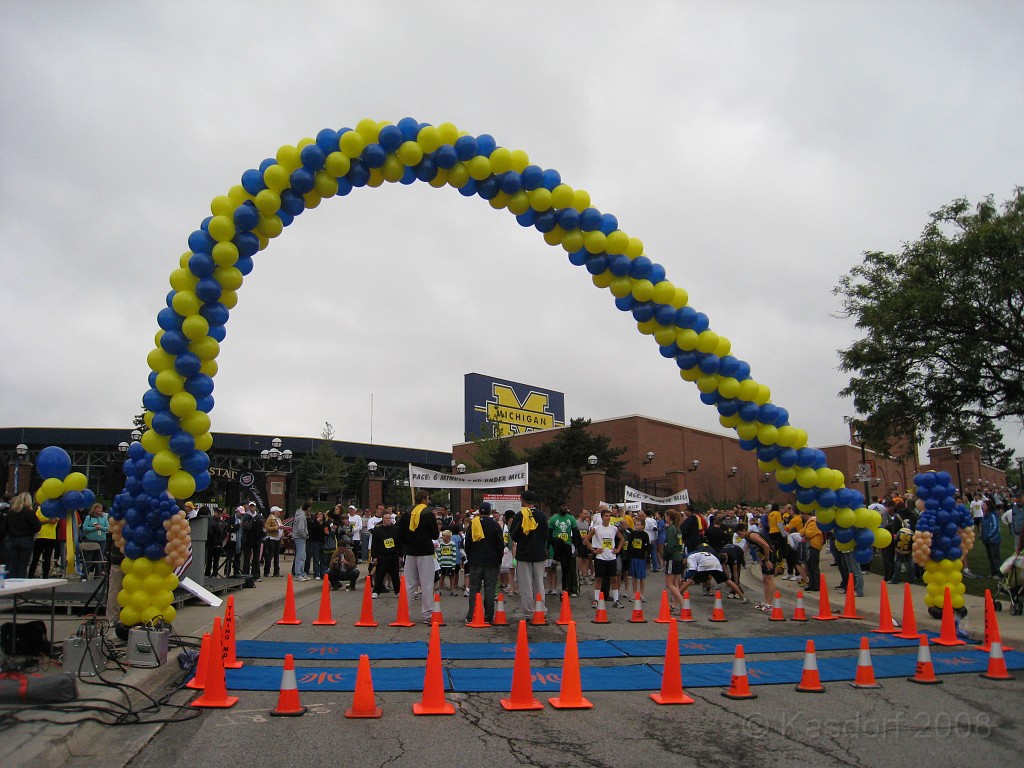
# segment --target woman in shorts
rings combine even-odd
[[[663,549],[665,568],[665,587],[669,595],[671,612],[681,611],[683,602],[682,593],[679,588],[680,581],[684,571],[684,552],[682,538],[679,532],[680,514],[676,509],[669,509],[666,513],[667,523],[665,531],[665,543]]]
[[[772,610],[772,601],[775,589],[775,563],[773,559],[771,546],[766,538],[760,533],[750,530],[742,523],[737,526],[736,535],[747,541],[752,552],[760,552],[760,565],[764,597],[764,601],[756,604],[755,608],[767,613]]]

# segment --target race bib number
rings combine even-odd
[[[395,543],[393,538],[386,538],[383,542],[385,549],[391,549],[395,547]]]
[[[637,539],[632,542],[632,547],[635,549],[641,549],[643,544],[641,540]]]
[[[564,532],[558,534],[557,537],[558,538],[563,541],[568,541],[569,539],[569,534]]]
[[[609,550],[613,549],[613,540],[609,538],[602,538],[602,548],[605,550]]]

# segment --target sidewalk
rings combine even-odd
[[[163,726],[159,723],[116,728],[93,722],[71,725],[37,722],[17,724],[0,730],[0,764],[7,768],[123,768]],[[254,639],[280,618],[281,600],[286,578],[264,578],[254,589],[239,589],[228,593],[234,597],[238,639]],[[122,685],[135,687],[158,699],[167,693],[167,684],[183,673],[177,661],[180,648],[171,646],[166,664],[156,668],[131,668],[125,674],[114,668],[105,672],[104,678]],[[214,618],[224,615],[224,606],[210,607],[198,601],[192,601],[178,610],[173,626],[176,635],[200,640],[203,633],[211,631]],[[77,680],[79,699],[103,699],[113,702],[123,702],[123,697],[116,689],[99,684],[91,684],[95,677]],[[296,604],[299,609],[319,601],[322,581],[294,583]],[[85,617],[58,617],[55,632],[57,641],[73,635]],[[39,670],[39,675],[59,674],[64,671],[55,661],[49,668]],[[177,704],[188,700],[185,693],[178,693],[173,700]],[[173,710],[167,709],[155,717],[168,717]],[[133,699],[139,707],[142,696],[135,695]],[[0,718],[6,711],[0,707]]]
[[[864,596],[856,601],[858,613],[864,616],[866,623],[873,621],[876,625],[880,617],[881,563],[877,561],[871,565],[877,570],[864,573]],[[1003,645],[1009,643],[1018,648],[1024,645],[1024,615],[1012,616],[1004,599],[1004,609],[996,614]],[[969,636],[979,641],[983,639],[985,627],[985,597],[966,594],[965,605],[968,611],[966,627]],[[926,591],[924,584],[911,584],[914,604],[914,613],[918,629],[938,633],[941,627],[941,621],[930,617],[924,601]],[[822,554],[820,572],[825,576],[831,605],[834,611],[843,609],[846,595],[835,590],[839,587],[839,568],[831,566],[831,556],[827,552]],[[886,584],[893,620],[900,622],[903,610],[904,584]],[[786,581],[777,576],[774,584],[785,602],[795,603],[796,593],[800,588],[795,581]],[[756,590],[754,594],[760,595],[760,569],[748,568],[743,575],[744,587],[749,592],[753,584]],[[811,592],[804,595],[806,609],[809,615],[818,611],[819,592]]]

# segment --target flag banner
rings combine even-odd
[[[435,470],[425,469],[411,465],[409,467],[409,482],[413,488],[491,488],[520,487],[528,485],[528,463],[514,466],[474,473],[460,474],[453,474]]]
[[[681,504],[689,504],[688,490],[683,490],[670,496],[664,497],[655,497],[637,490],[627,485],[624,494],[626,502],[637,502],[660,506],[673,506]]]

